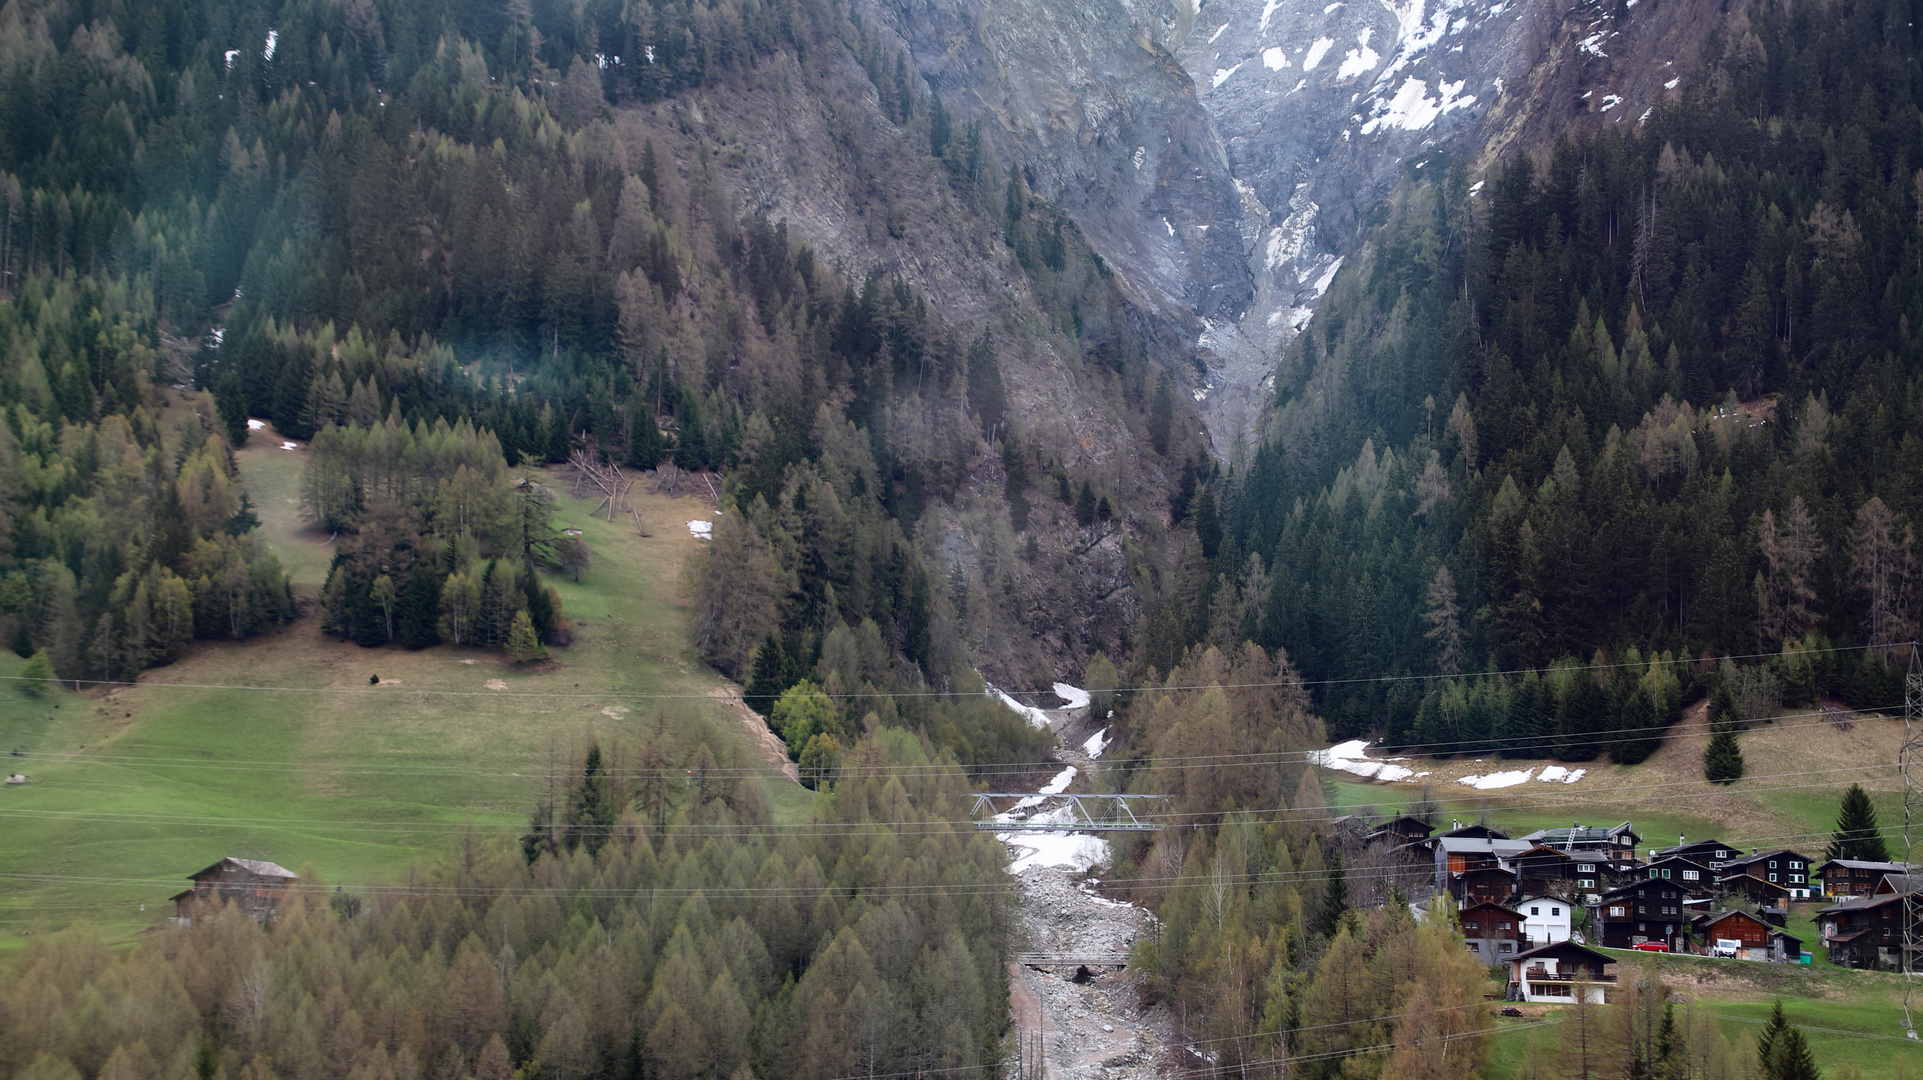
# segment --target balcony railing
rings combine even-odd
[[[1550,973],[1530,970],[1524,973],[1524,981],[1533,983],[1542,982],[1572,983],[1579,981],[1586,981],[1596,983],[1613,983],[1617,981],[1617,975],[1579,975],[1572,973]]]

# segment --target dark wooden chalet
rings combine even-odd
[[[1914,892],[1887,891],[1864,897],[1851,898],[1818,910],[1816,917],[1830,961],[1840,966],[1865,969],[1900,970],[1904,944],[1904,919],[1909,918],[1914,930],[1923,931],[1923,925],[1919,925],[1917,898]]]
[[[1568,828],[1547,829],[1528,834],[1519,839],[1564,851],[1579,861],[1590,861],[1626,864],[1635,862],[1635,850],[1641,839],[1627,821],[1613,827],[1585,826],[1577,823]]]
[[[1521,892],[1525,895],[1561,895],[1571,892],[1576,877],[1575,868],[1577,862],[1566,853],[1551,847],[1537,845],[1511,858],[1508,863],[1517,873]]]
[[[1452,876],[1449,883],[1449,892],[1464,906],[1483,903],[1508,904],[1517,896],[1517,877],[1513,872],[1494,866],[1484,866]]]
[[[1385,839],[1397,846],[1422,843],[1430,839],[1433,827],[1420,819],[1402,815],[1366,833],[1362,838],[1365,842]]]
[[[1692,927],[1702,951],[1712,950],[1718,941],[1736,941],[1740,943],[1741,955],[1749,959],[1782,962],[1795,962],[1801,959],[1802,940],[1768,923],[1756,916],[1737,908],[1720,913],[1696,917]]]
[[[1727,873],[1720,880],[1718,887],[1721,892],[1732,897],[1741,897],[1754,904],[1764,907],[1786,907],[1792,895],[1786,886],[1766,881],[1762,878],[1746,874]]]
[[[1815,868],[1811,873],[1826,896],[1839,899],[1871,895],[1885,878],[1893,874],[1907,874],[1911,869],[1906,863],[1832,859]]]
[[[1467,947],[1488,967],[1505,962],[1525,948],[1522,915],[1512,908],[1494,903],[1478,903],[1464,908],[1459,915]]]
[[[1629,948],[1647,941],[1662,941],[1673,951],[1678,951],[1685,922],[1684,891],[1673,881],[1648,879],[1610,890],[1602,895],[1592,918],[1595,939],[1604,947]]]
[[[1675,882],[1690,896],[1708,896],[1714,891],[1718,877],[1717,872],[1701,862],[1677,856],[1658,858],[1638,869],[1638,876]]]
[[[275,863],[229,857],[189,876],[194,886],[171,898],[176,906],[176,917],[184,921],[190,920],[195,906],[209,902],[232,903],[248,911],[262,921],[272,920],[288,889],[297,879],[296,875]]]
[[[1511,839],[1507,835],[1483,824],[1470,824],[1466,825],[1452,821],[1452,828],[1436,835],[1437,838],[1448,837],[1493,840],[1504,840]]]
[[[1704,840],[1692,842],[1682,842],[1684,838],[1679,838],[1679,844],[1670,847],[1654,850],[1654,858],[1682,857],[1718,870],[1729,859],[1740,857],[1742,853],[1740,849],[1718,840]]]
[[[1777,849],[1729,859],[1721,869],[1725,888],[1733,888],[1732,879],[1738,875],[1749,876],[1784,888],[1791,899],[1809,899],[1813,886],[1810,875],[1810,862],[1807,857],[1788,849]]]

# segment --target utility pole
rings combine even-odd
[[[1919,663],[1918,643],[1910,644],[1905,675],[1904,736],[1898,765],[1903,781],[1903,858],[1906,878],[1910,875],[1917,838],[1914,831],[1923,826],[1923,779],[1918,776],[1919,767],[1923,767],[1923,664]],[[1915,1023],[1918,988],[1918,975],[1915,958],[1919,944],[1917,928],[1916,894],[1912,891],[1905,896],[1902,906],[1903,936],[1901,961],[1905,980],[1903,1028],[1909,1039],[1919,1039]]]

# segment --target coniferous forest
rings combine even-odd
[[[80,934],[36,940],[0,972],[0,1077],[726,1078],[950,1075],[1000,1068],[1016,929],[1003,849],[967,823],[970,787],[1042,758],[1051,739],[983,694],[982,654],[1103,541],[1116,536],[1129,613],[1055,649],[1110,681],[1119,787],[1168,795],[1183,827],[1117,846],[1108,886],[1157,912],[1159,933],[1135,953],[1148,997],[1174,1004],[1223,1073],[1360,1077],[1473,1076],[1489,1054],[1477,1012],[1486,980],[1449,918],[1410,913],[1411,868],[1335,829],[1307,752],[1352,735],[1443,753],[1642,761],[1691,702],[1711,699],[1724,782],[1741,776],[1737,730],[1819,697],[1875,709],[1901,699],[1901,645],[1917,636],[1915,527],[1923,502],[1923,86],[1908,8],[1859,0],[1766,6],[1729,21],[1677,102],[1471,173],[1441,150],[1410,172],[1279,367],[1266,431],[1244,462],[1211,458],[1179,379],[1192,339],[1140,309],[1071,221],[938,99],[858,9],[827,0],[9,2],[0,17],[0,635],[58,679],[116,681],[177,659],[194,639],[246,639],[297,618],[295,597],[235,476],[252,417],[311,447],[301,504],[337,541],[314,616],[327,633],[369,648],[565,649],[572,631],[550,578],[566,561],[536,469],[572,455],[721,474],[723,513],[688,582],[692,647],[765,717],[814,793],[809,829],[780,828],[733,743],[709,729],[589,748],[512,845],[469,836],[447,866],[359,893],[307,879],[271,927],[231,910],[120,952]],[[830,132],[871,236],[949,229],[1023,282],[1024,309],[956,314],[893,268],[819,250],[757,198],[746,151],[696,133],[694,96],[758,89],[847,98],[849,69],[862,89]],[[1645,970],[1604,1015],[1576,1007],[1538,1074],[1740,1076],[1757,1061]],[[1077,390],[1113,405],[1132,463],[1103,471],[1046,438],[1015,402],[1013,366],[1042,338],[1072,356]],[[972,500],[991,524],[968,563],[948,554],[954,508]]]

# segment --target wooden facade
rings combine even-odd
[[[1505,962],[1528,947],[1523,930],[1523,918],[1518,911],[1498,903],[1478,903],[1464,908],[1459,915],[1467,947],[1487,966],[1494,966]]]
[[[1812,874],[1826,896],[1839,899],[1872,895],[1887,876],[1908,874],[1910,869],[1905,863],[1832,859],[1816,867]]]
[[[1601,896],[1591,923],[1596,927],[1596,941],[1607,948],[1629,948],[1647,941],[1662,941],[1673,951],[1678,951],[1683,939],[1682,932],[1685,925],[1684,892],[1676,882],[1651,879],[1611,890]]]
[[[268,922],[276,916],[280,902],[297,879],[295,874],[272,862],[227,858],[189,876],[194,886],[171,898],[176,906],[176,918],[184,922],[191,921],[195,908],[208,903],[232,903],[250,912],[257,919]]]

